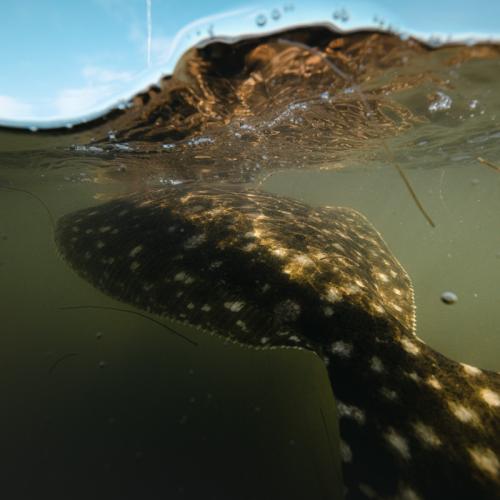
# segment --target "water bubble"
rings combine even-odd
[[[271,18],[276,21],[280,19],[281,15],[281,11],[280,13],[279,9],[273,9],[271,12]]]
[[[110,141],[115,141],[116,139],[116,131],[112,130],[109,130],[107,134],[109,142]]]
[[[439,111],[444,111],[450,109],[453,101],[450,96],[441,91],[438,91],[432,96],[433,100],[427,109],[432,113]]]
[[[31,132],[36,132],[38,131],[38,127],[36,126],[30,126],[29,129]]]
[[[347,22],[349,19],[349,15],[347,11],[343,8],[335,11],[334,10],[333,17],[334,20],[338,20],[342,22]]]
[[[266,25],[267,21],[267,19],[265,15],[263,14],[259,14],[256,18],[256,20],[255,21],[257,26],[262,27]]]
[[[98,367],[102,369],[103,368],[107,366],[107,365],[106,361],[100,361],[98,365]]]
[[[471,183],[471,185],[476,186],[480,184],[480,183],[479,179],[475,178],[474,178],[470,181]]]
[[[442,40],[439,36],[435,35],[431,35],[428,39],[427,43],[432,47],[438,47],[438,46],[442,45],[443,41]]]
[[[450,291],[446,291],[441,294],[441,301],[446,304],[449,305],[455,304],[457,302],[458,298],[456,294]]]
[[[479,101],[475,99],[469,102],[469,107],[471,110],[476,109],[479,103]]]
[[[71,123],[66,123],[65,126],[66,127],[64,128],[71,129],[73,128],[73,124]]]
[[[294,8],[294,4],[290,3],[284,5],[283,9],[285,13],[294,11],[295,6]]]
[[[131,146],[126,143],[122,143],[124,144],[114,144],[114,148],[117,150],[122,151],[132,151],[134,150]]]
[[[175,148],[177,146],[174,144],[164,144],[163,143],[162,148],[166,150],[171,150]]]
[[[101,339],[103,335],[102,332],[101,333],[100,331],[96,333],[96,339],[99,340]]]

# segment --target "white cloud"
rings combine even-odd
[[[158,36],[156,37],[152,37],[151,43],[152,57],[154,63],[159,64],[165,63],[169,58],[171,54],[173,38],[172,37]]]
[[[119,71],[102,67],[89,65],[83,68],[82,73],[85,78],[91,83],[101,83],[122,82],[126,82],[131,80],[133,76],[132,73],[125,71]]]
[[[59,115],[68,117],[72,117],[85,114],[94,109],[108,103],[111,98],[123,89],[123,84],[131,81],[135,75],[126,71],[120,71],[99,66],[87,65],[82,70],[82,75],[86,81],[85,85],[79,87],[63,89],[58,94],[54,102],[55,107]]]
[[[81,88],[63,89],[55,99],[55,106],[59,114],[65,116],[74,116],[84,114],[88,112],[111,96],[112,94],[112,88],[107,85],[90,85]]]
[[[4,95],[0,95],[0,118],[18,119],[22,118],[27,117],[32,114],[32,108],[31,104],[22,101],[16,98],[10,96]]]

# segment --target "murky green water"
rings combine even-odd
[[[337,498],[341,491],[333,398],[323,365],[314,356],[304,352],[258,352],[240,348],[183,327],[181,331],[200,344],[195,348],[146,318],[112,310],[61,310],[68,305],[96,305],[131,309],[99,292],[74,274],[57,254],[49,217],[39,202],[23,192],[2,189],[0,193],[0,271],[1,321],[0,352],[2,407],[0,424],[5,434],[2,457],[3,487],[7,499],[54,498],[109,498],[318,499]],[[387,142],[437,227],[431,228],[416,207],[391,161],[380,148],[372,147],[343,154],[341,159],[309,169],[280,169],[270,176],[257,176],[255,182],[267,190],[306,201],[312,205],[336,205],[352,207],[364,213],[382,235],[413,280],[417,305],[417,334],[433,347],[454,359],[485,368],[500,370],[500,172],[477,161],[481,156],[498,165],[500,161],[500,96],[493,84],[500,74],[500,60],[472,61],[448,75],[453,105],[450,112],[427,112],[426,87],[399,92],[395,98],[425,119]],[[136,179],[129,174],[106,185],[92,181],[108,168],[107,160],[80,155],[44,153],[44,148],[71,143],[71,139],[27,138],[5,133],[0,138],[0,184],[29,191],[45,202],[55,220],[64,214],[99,202],[95,197],[136,189]],[[447,290],[459,296],[456,304],[446,306],[439,298]]]

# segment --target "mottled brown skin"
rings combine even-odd
[[[498,498],[500,493],[499,375],[459,364],[430,349],[415,334],[413,293],[410,280],[379,235],[362,215],[348,208],[312,208],[300,202],[236,186],[221,187],[194,183],[140,193],[67,215],[58,223],[57,240],[61,254],[80,275],[110,296],[248,346],[263,348],[299,348],[314,351],[326,364],[339,412],[343,472],[349,498],[405,498],[409,499],[476,498]]]

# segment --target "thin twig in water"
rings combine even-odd
[[[62,306],[58,309],[63,310],[93,309],[104,310],[108,310],[127,313],[131,314],[147,319],[152,322],[162,327],[169,332],[183,339],[187,342],[195,346],[198,346],[198,343],[192,340],[186,336],[178,332],[172,328],[157,320],[149,316],[138,311],[134,311],[132,310],[119,308],[111,306],[87,305],[78,305],[74,306]]]
[[[78,353],[72,352],[64,355],[59,358],[52,364],[48,370],[48,374],[50,374],[51,375],[55,369],[61,362],[70,357],[72,357],[78,355]]]
[[[53,232],[55,227],[54,219],[51,212],[49,208],[43,200],[35,194],[27,190],[22,189],[4,185],[0,185],[0,189],[9,190],[15,192],[20,192],[28,195],[39,202],[47,213]]]
[[[319,56],[330,68],[336,75],[342,78],[350,84],[352,88],[358,95],[368,111],[367,115],[371,121],[372,115],[371,108],[368,101],[361,90],[352,77],[341,70],[330,60],[326,54],[315,48],[302,43],[281,38],[277,41],[286,45],[295,46]],[[417,207],[428,222],[433,228],[436,227],[433,221],[422,205],[404,172],[399,164],[395,160],[394,155],[383,138],[381,142],[391,162],[398,172],[409,192]]]
[[[436,227],[435,224],[419,200],[408,179],[400,166],[395,159],[392,152],[383,139],[382,144],[392,162],[406,186],[409,192],[416,204],[419,209],[428,222],[433,228]]]
[[[477,160],[481,163],[488,166],[489,167],[496,171],[500,172],[500,167],[489,161],[481,157],[477,157]]]

